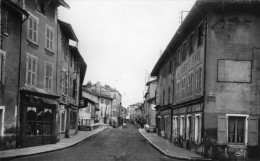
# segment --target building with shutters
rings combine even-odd
[[[144,118],[146,119],[146,123],[149,125],[155,125],[155,114],[156,112],[154,106],[155,108],[155,102],[156,104],[155,100],[156,100],[155,96],[156,92],[155,94],[157,84],[157,80],[155,79],[151,80],[146,83],[147,88],[147,92],[145,96],[144,105]]]
[[[162,55],[154,66],[151,76],[157,76],[156,102],[157,122],[156,120],[158,133],[170,140],[176,145],[216,159],[245,157],[260,158],[259,153],[260,147],[258,143],[259,137],[259,119],[260,113],[259,106],[260,96],[259,92],[260,86],[259,78],[260,49],[259,51],[260,33],[259,13],[260,2],[247,0],[239,1],[232,1],[226,0],[222,1],[216,0],[209,1],[197,0],[169,43]]]
[[[68,39],[77,40],[70,24],[58,20],[57,11],[59,6],[70,8],[63,0],[43,1],[45,0],[27,0],[21,1],[11,0],[5,0],[1,2],[1,34],[0,69],[1,86],[0,109],[0,123],[1,149],[8,149],[18,147],[27,147],[55,143],[66,136],[68,137],[77,132],[77,117],[81,87],[85,75],[86,65],[76,46],[69,46]]]

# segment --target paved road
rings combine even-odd
[[[88,140],[82,142],[77,145],[70,148],[54,152],[33,156],[21,158],[14,159],[11,161],[173,161],[173,160],[163,155],[156,150],[148,144],[144,138],[138,133],[138,129],[134,126],[132,124],[128,124],[126,129],[118,128],[109,128],[101,132],[95,136]]]

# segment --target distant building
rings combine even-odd
[[[155,97],[157,84],[157,80],[156,79],[152,79],[154,80],[149,81],[146,83],[147,89],[146,96],[145,94],[144,109],[144,118],[146,119],[146,123],[149,125],[155,125],[155,119],[156,121],[155,117],[156,113],[155,109],[155,105],[156,101],[155,103],[156,98]]]

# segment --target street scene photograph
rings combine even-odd
[[[179,161],[183,160],[202,161],[260,161],[260,37],[260,0],[0,0],[0,161]]]

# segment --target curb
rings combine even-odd
[[[109,127],[104,127],[103,129],[95,133],[94,133],[83,139],[69,145],[65,147],[61,147],[56,149],[47,150],[45,151],[39,152],[28,154],[24,154],[13,156],[0,157],[0,160],[3,161],[9,160],[12,159],[25,157],[32,156],[36,155],[43,154],[47,153],[61,150],[69,148],[78,144],[83,141],[87,140],[93,137],[102,131],[108,128]]]
[[[180,156],[176,156],[170,155],[155,144],[153,143],[149,140],[139,131],[139,132],[141,135],[141,136],[145,138],[149,143],[150,144],[157,150],[164,155],[170,158],[175,159],[185,160],[198,161],[208,161],[212,159],[197,158],[191,158]]]

